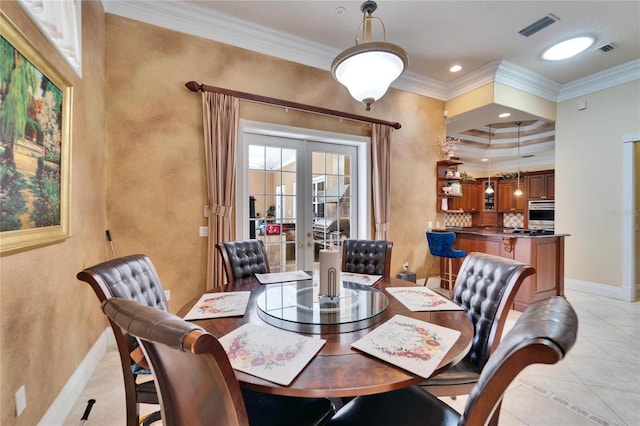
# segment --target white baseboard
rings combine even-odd
[[[80,396],[94,371],[106,353],[107,349],[110,344],[114,344],[115,340],[112,329],[109,326],[100,336],[58,395],[38,424],[42,426],[57,425],[61,425],[65,422],[77,400]]]
[[[594,295],[632,302],[636,300],[636,295],[640,295],[640,284],[634,288],[610,286],[610,285],[596,283],[567,278],[565,278],[564,283],[566,289],[572,290]],[[428,283],[427,287],[439,287],[439,277],[430,277]],[[417,282],[420,285],[424,285],[425,279],[418,279]]]
[[[565,278],[565,288],[567,289],[600,296],[626,301],[632,302],[636,300],[636,295],[640,291],[640,286],[636,286],[636,288],[620,287],[590,282],[567,278]]]

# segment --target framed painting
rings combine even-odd
[[[34,46],[6,15],[0,11],[0,231],[0,253],[5,254],[62,241],[69,237],[70,156],[71,132],[72,86]]]

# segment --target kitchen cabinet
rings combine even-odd
[[[462,190],[458,193],[445,193],[443,188],[448,187],[455,183],[461,184],[462,180],[459,175],[458,166],[465,163],[461,161],[455,160],[443,160],[437,162],[436,170],[437,176],[436,180],[437,202],[437,212],[463,212],[460,208],[460,202],[463,196]]]
[[[480,191],[479,198],[480,204],[478,213],[472,217],[472,225],[483,227],[490,226],[498,226],[497,197],[497,180],[491,180],[490,184],[487,180],[480,180]],[[489,194],[485,192],[489,185],[493,188],[494,192]]]
[[[473,216],[472,221],[472,226],[487,227],[496,227],[498,224],[498,213],[495,211],[480,211],[479,213]]]
[[[481,183],[481,192],[480,196],[482,201],[480,210],[486,212],[496,212],[496,198],[497,194],[496,181],[494,180],[490,182],[487,180],[483,180]],[[487,193],[486,191],[490,186],[494,191],[491,193]]]
[[[524,212],[525,208],[525,197],[526,199],[525,184],[522,178],[520,182],[520,188],[523,192],[523,195],[517,196],[513,194],[518,186],[518,179],[503,179],[498,181],[498,212],[501,213],[520,212]]]
[[[466,213],[476,213],[480,211],[481,197],[481,186],[479,181],[461,181],[462,193],[462,198],[457,198],[453,200],[450,209],[463,211]]]
[[[539,174],[530,174],[527,178],[527,194],[529,200],[537,200],[554,199],[554,195],[555,173],[552,171]]]
[[[564,269],[565,235],[561,234],[533,237],[495,232],[471,230],[467,231],[461,230],[456,232],[456,238],[453,247],[468,252],[480,252],[517,260],[532,266],[537,270],[535,274],[525,279],[514,300],[514,309],[522,312],[533,303],[554,296],[564,297]],[[463,259],[452,259],[453,271],[457,274]]]
[[[461,201],[461,209],[466,212],[477,213],[480,209],[480,199],[481,189],[480,182],[472,181],[462,181],[462,189],[463,197]]]

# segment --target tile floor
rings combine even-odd
[[[502,407],[499,425],[542,425],[640,425],[640,302],[630,303],[568,290],[567,296],[579,315],[579,335],[575,346],[565,359],[556,365],[536,365],[528,368],[520,374],[508,389]],[[109,351],[89,382],[64,425],[79,425],[88,400],[94,398],[96,402],[84,426],[112,426],[125,424],[124,405],[124,393],[117,352],[114,348]],[[443,399],[460,411],[467,397],[459,397],[455,401]],[[507,330],[519,316],[520,312],[510,311]],[[142,406],[145,413],[152,411],[153,406]]]

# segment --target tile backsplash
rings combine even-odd
[[[524,214],[520,213],[503,213],[503,222],[502,226],[510,228],[524,228]]]
[[[453,226],[454,227],[468,227],[472,226],[472,215],[469,213],[445,213],[445,226],[449,227]]]
[[[472,227],[472,215],[469,213],[445,213],[445,226],[450,227]],[[520,213],[504,213],[503,215],[502,224],[498,225],[511,228],[524,228],[524,214]]]

